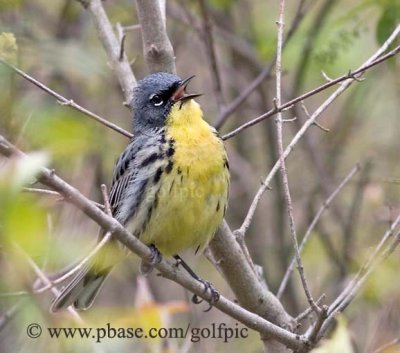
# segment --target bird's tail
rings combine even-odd
[[[92,305],[104,282],[113,268],[121,259],[120,250],[121,250],[112,238],[106,245],[101,248],[87,266],[81,269],[75,276],[70,283],[67,284],[53,302],[50,309],[52,313],[67,308],[72,305],[79,310],[86,310]]]
[[[50,309],[52,313],[60,310],[65,309],[72,305],[79,310],[86,310],[92,305],[104,282],[113,267],[111,267],[100,269],[93,265],[81,270],[67,286],[63,288],[61,292],[53,302]]]

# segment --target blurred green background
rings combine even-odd
[[[26,182],[36,187],[34,173],[38,165],[45,164],[91,199],[101,202],[100,183],[109,185],[114,162],[127,143],[127,139],[70,108],[62,105],[0,64],[0,133],[24,151],[32,152],[33,162],[28,169],[17,161],[8,162],[0,157],[0,352],[92,352],[101,348],[89,340],[28,339],[25,326],[33,322],[42,323],[44,328],[73,325],[69,314],[49,315],[48,310],[52,296],[49,291],[38,295],[31,293],[36,276],[13,244],[17,242],[46,273],[53,273],[82,258],[95,244],[98,227],[73,207],[53,196],[39,195],[19,191]],[[358,269],[400,210],[400,81],[399,58],[395,57],[367,72],[365,81],[353,84],[322,116],[320,121],[330,132],[312,127],[287,162],[298,233],[301,237],[321,204],[356,163],[361,162],[362,169],[343,190],[322,218],[304,252],[305,270],[315,297],[326,292],[328,304],[334,299],[354,272]],[[123,104],[123,97],[89,15],[76,0],[0,0],[0,55],[56,91],[127,130],[131,128],[130,112]],[[326,82],[321,71],[332,79],[358,67],[382,44],[400,21],[400,0],[303,1],[303,16],[296,16],[300,1],[287,1],[286,30],[292,29],[294,17],[300,19],[283,52],[283,102]],[[138,259],[131,255],[107,282],[94,307],[82,316],[87,326],[101,326],[110,321],[115,326],[143,327],[147,325],[185,327],[189,321],[193,326],[204,327],[214,322],[224,322],[233,327],[236,322],[215,309],[208,313],[189,303],[190,295],[175,284],[153,274],[145,280],[138,276]],[[208,4],[225,104],[231,102],[273,58],[276,48],[277,1],[209,0]],[[373,275],[360,296],[346,313],[350,331],[360,352],[367,352],[398,336],[400,328],[400,285],[396,275],[400,263],[398,252]],[[277,159],[274,118],[249,129],[226,142],[230,160],[232,181],[227,219],[232,228],[240,226],[260,183]],[[195,26],[203,21],[198,2],[171,0],[167,2],[167,29],[176,55],[178,74],[183,77],[195,74],[191,89],[205,93],[198,99],[210,124],[218,120],[219,109],[213,89],[214,80],[201,32]],[[277,177],[263,198],[245,240],[256,264],[260,265],[272,291],[276,291],[292,255],[285,205]],[[225,343],[217,339],[192,343],[181,340],[105,340],[100,352],[201,352],[232,351],[260,352],[262,346],[256,333],[251,333],[248,339],[238,339]],[[222,134],[272,108],[275,82],[272,75],[264,81],[234,113],[220,130]],[[125,50],[138,80],[149,73],[143,58],[140,29],[127,32]],[[111,22],[126,27],[137,23],[134,1],[129,0],[103,2]],[[288,312],[295,316],[308,306],[298,278],[295,273],[282,299]],[[185,256],[199,274],[214,283],[225,296],[233,297],[224,280],[204,257]],[[285,118],[298,118],[284,126],[285,144],[289,141],[306,117],[303,110],[297,106],[285,113]],[[331,88],[307,100],[305,104],[312,113],[335,88]],[[17,313],[9,321],[6,315],[12,309]]]

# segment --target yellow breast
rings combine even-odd
[[[178,103],[172,108],[167,121],[167,138],[173,139],[175,151],[172,157],[173,165],[172,171],[162,176],[162,186],[154,219],[148,226],[142,239],[147,243],[155,245],[165,256],[173,255],[189,248],[203,248],[214,234],[222,220],[225,210],[228,196],[229,178],[226,153],[221,139],[216,135],[216,131],[203,120],[201,109],[195,101],[191,100],[181,107]]]
[[[169,116],[167,123],[167,127],[168,135],[176,142],[176,149],[174,157],[174,162],[182,168],[190,167],[192,178],[207,177],[215,173],[220,175],[222,167],[227,158],[226,153],[221,139],[217,137],[216,132],[202,117],[202,112],[198,103],[192,100],[184,104],[181,109],[178,104],[174,106]]]

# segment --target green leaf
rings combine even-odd
[[[0,191],[5,191],[8,193],[14,193],[20,191],[23,186],[34,181],[36,176],[42,167],[46,165],[48,161],[48,155],[44,152],[33,152],[28,155],[28,157],[20,157],[11,159],[2,169],[0,175]]]
[[[1,202],[0,213],[0,245],[12,249],[14,242],[18,244],[33,257],[42,257],[46,248],[44,245],[46,241],[45,237],[47,232],[46,210],[42,205],[38,203],[38,199],[32,195],[21,192],[21,188],[29,182],[32,182],[42,166],[47,162],[47,155],[40,152],[35,152],[26,157],[17,158],[9,160],[0,170],[0,198]]]
[[[26,1],[22,0],[0,0],[0,11],[4,11],[12,9],[17,9]]]
[[[393,31],[396,26],[400,23],[400,3],[389,3],[385,8],[378,22],[376,30],[376,39],[379,45],[382,45],[387,39]]]
[[[17,158],[15,165],[15,174],[12,181],[12,186],[17,189],[19,189],[23,186],[34,181],[35,178],[43,166],[47,164],[49,159],[47,153],[43,152],[33,152],[28,155],[28,158]]]
[[[213,7],[219,10],[229,10],[235,4],[236,0],[211,0],[210,2]]]
[[[7,61],[7,62],[14,63],[16,62],[17,55],[17,51],[18,49],[15,37],[13,33],[3,32],[0,35],[0,57]]]
[[[59,161],[61,160],[65,161],[73,158],[77,158],[83,154],[87,153],[98,147],[98,141],[96,131],[93,127],[93,123],[84,118],[67,107],[57,107],[54,109],[42,110],[34,116],[34,123],[31,124],[27,136],[35,148],[46,148],[55,160]]]
[[[317,348],[311,351],[311,353],[354,353],[353,347],[351,343],[351,339],[349,331],[347,327],[347,322],[343,316],[338,316],[337,319],[338,323],[336,328],[330,339],[323,341],[321,345]]]
[[[45,253],[47,248],[46,243],[47,226],[46,221],[46,214],[44,209],[37,204],[37,200],[33,195],[21,194],[21,193],[8,200],[2,211],[2,227],[5,243],[8,247],[12,247],[13,243],[16,243],[35,259],[38,260],[42,258]]]

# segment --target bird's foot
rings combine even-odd
[[[177,266],[181,265],[192,277],[204,285],[204,293],[210,292],[209,307],[205,310],[203,311],[207,312],[211,310],[215,303],[219,300],[220,296],[219,292],[218,292],[210,282],[203,279],[198,276],[186,263],[179,255],[175,255],[174,257],[176,260],[176,266]],[[199,304],[204,300],[197,295],[195,293],[192,298],[192,302],[195,304]]]
[[[141,273],[146,275],[150,273],[158,263],[160,263],[162,259],[162,256],[159,250],[152,244],[149,247],[151,253],[148,260],[142,260],[141,265]]]
[[[208,292],[209,291],[210,292],[209,307],[203,312],[207,312],[211,310],[215,303],[219,300],[220,296],[219,292],[218,292],[210,282],[202,279],[201,278],[197,278],[198,281],[204,285],[204,293]],[[194,294],[192,298],[192,303],[197,304],[201,303],[204,300],[195,294]]]

